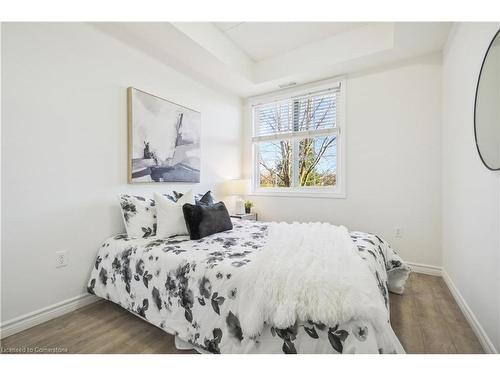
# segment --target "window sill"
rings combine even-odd
[[[259,196],[282,197],[286,197],[309,198],[317,198],[340,199],[345,199],[347,194],[340,192],[333,192],[313,191],[309,192],[297,191],[264,191],[259,190],[249,193],[248,196]]]

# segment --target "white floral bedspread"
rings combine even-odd
[[[242,332],[237,311],[238,287],[233,276],[242,271],[266,241],[267,223],[234,219],[234,230],[213,235],[193,242],[186,237],[176,237],[169,239],[158,239],[154,237],[135,239],[120,235],[108,239],[101,247],[92,270],[88,286],[89,292],[109,300],[138,315],[155,325],[202,350],[214,353],[405,353],[389,322],[389,287],[400,293],[411,270],[387,243],[376,235],[359,232],[350,233],[363,259],[367,262],[387,309],[387,326],[378,332],[367,321],[353,320],[328,326],[321,322],[299,321],[284,330],[266,325],[262,334],[256,337],[245,337]]]

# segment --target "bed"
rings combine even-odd
[[[361,257],[368,267],[385,306],[386,324],[383,329],[375,329],[369,321],[357,319],[326,325],[319,321],[297,321],[288,327],[278,328],[266,323],[260,335],[246,336],[240,324],[238,306],[239,290],[235,281],[265,245],[268,231],[268,223],[233,219],[233,229],[197,240],[182,236],[167,239],[149,238],[129,238],[125,235],[117,235],[105,241],[100,248],[93,267],[88,285],[89,292],[119,305],[165,331],[176,336],[176,342],[184,348],[192,347],[200,352],[225,353],[405,353],[389,322],[389,291],[402,294],[410,269],[388,244],[376,235],[360,232],[349,233]]]

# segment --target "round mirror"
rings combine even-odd
[[[490,44],[483,61],[476,90],[474,117],[474,125],[476,145],[481,159],[485,166],[491,170],[500,170],[500,29],[494,37]]]

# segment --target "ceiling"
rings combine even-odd
[[[359,27],[366,25],[368,23],[348,22],[297,22],[293,23],[287,22],[214,22],[215,26],[234,42],[235,45],[242,50],[254,61],[260,61],[283,53],[330,36]]]
[[[441,51],[448,37],[451,23],[427,22],[362,22],[215,22],[117,22],[113,23],[92,23],[93,27],[141,51],[216,90],[243,97],[248,97],[277,90],[290,82],[301,84],[387,65]]]

